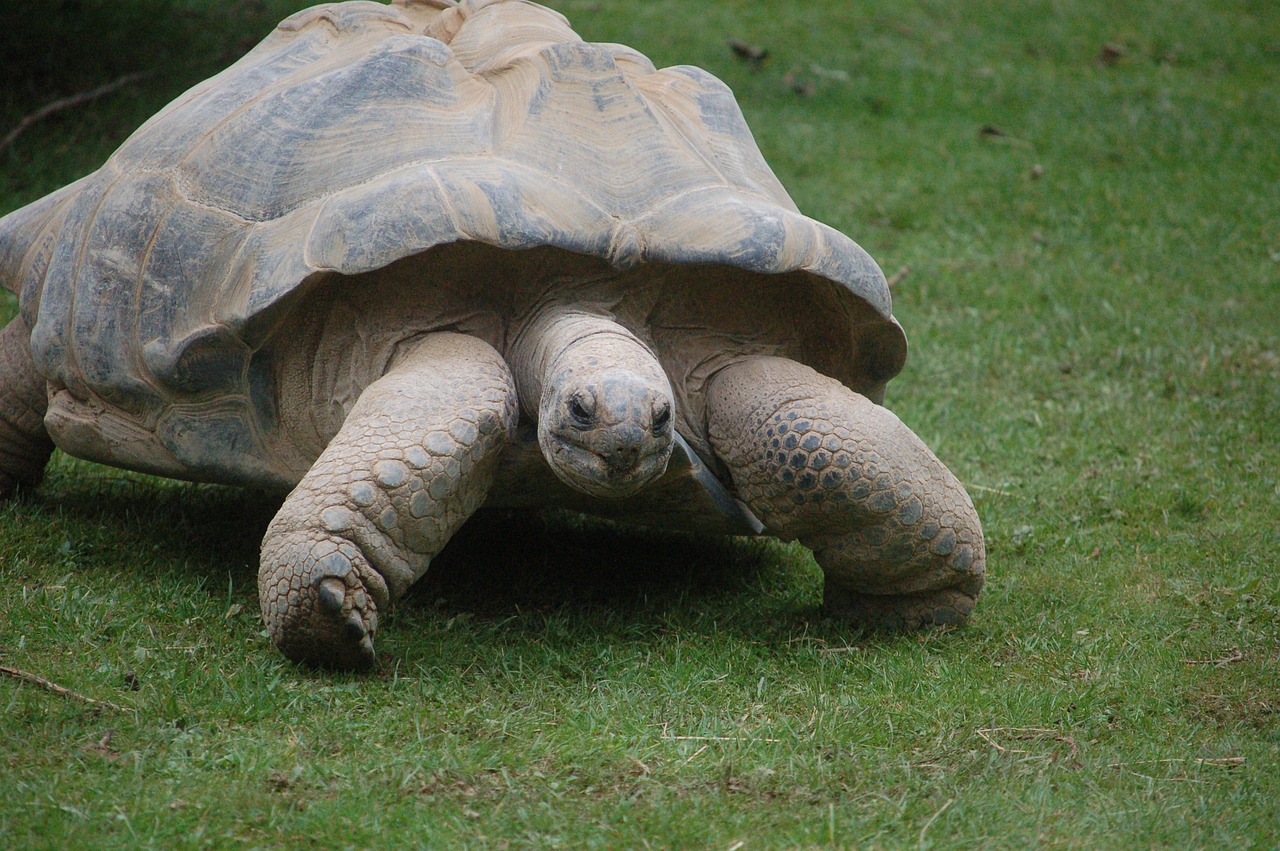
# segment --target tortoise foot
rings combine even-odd
[[[367,671],[376,660],[373,641],[377,629],[379,608],[387,605],[389,598],[387,586],[352,543],[331,536],[317,540],[300,532],[273,540],[270,552],[265,550],[259,580],[260,605],[272,640],[284,655],[294,661],[320,667]]]
[[[38,484],[54,446],[43,424],[47,403],[46,381],[36,370],[31,357],[28,329],[20,315],[0,330],[0,499],[8,498],[21,488]]]
[[[978,596],[976,591],[971,593],[955,588],[904,594],[870,594],[849,589],[827,581],[824,596],[823,611],[828,616],[848,621],[872,631],[908,631],[937,626],[957,626],[966,622],[973,610]]]
[[[291,660],[328,667],[365,669],[374,663],[373,641],[380,613],[427,571],[432,559],[485,498],[517,417],[517,401],[509,371],[498,353],[482,341],[449,332],[425,336],[361,394],[342,427],[286,500],[264,535],[258,590],[263,617],[275,645]]]
[[[771,533],[809,546],[827,579],[827,610],[873,628],[911,629],[930,624],[956,624],[967,619],[982,588],[985,574],[985,545],[980,520],[963,486],[915,434],[887,409],[803,365],[779,358],[760,357],[729,367],[714,379],[708,394],[708,422],[712,446],[729,469],[738,492]]]

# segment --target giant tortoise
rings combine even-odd
[[[0,495],[37,483],[53,448],[117,467],[197,481],[270,486],[289,492],[263,539],[259,582],[262,616],[277,647],[292,660],[357,669],[372,664],[378,616],[417,580],[467,517],[480,508],[565,508],[633,522],[725,534],[766,533],[810,547],[825,575],[826,610],[872,627],[905,628],[965,621],[984,582],[985,547],[978,517],[962,485],[882,402],[885,383],[902,369],[907,347],[881,269],[853,240],[801,214],[761,157],[730,90],[709,73],[687,65],[661,69],[627,46],[583,42],[558,13],[521,0],[397,0],[389,6],[359,0],[310,8],[289,18],[238,63],[185,93],[136,131],[98,171],[0,220],[0,279],[19,296],[20,311],[0,335]]]

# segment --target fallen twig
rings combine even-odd
[[[92,698],[55,683],[38,675],[5,665],[0,665],[0,673],[17,680],[35,685],[62,696],[72,698],[86,703],[96,707],[102,707],[121,712],[133,711],[128,708],[108,701]]]
[[[21,119],[17,125],[0,142],[0,152],[10,146],[23,131],[33,124],[59,111],[96,99],[143,77],[144,73],[139,72],[124,76],[96,88],[53,101]]]
[[[1199,665],[1203,664],[1218,667],[1223,667],[1230,664],[1244,660],[1244,655],[1238,647],[1234,647],[1227,656],[1217,659],[1183,659],[1183,664]]]
[[[906,278],[910,271],[910,265],[904,265],[896,272],[887,279],[887,286],[891,288],[898,284],[904,279]]]

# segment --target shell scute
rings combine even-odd
[[[490,147],[490,121],[479,85],[448,68],[449,49],[436,40],[418,35],[389,38],[356,60],[270,94],[248,105],[235,119],[201,142],[180,167],[181,181],[192,201],[227,210],[253,222],[275,219],[327,195],[376,179],[408,162],[481,154]]]

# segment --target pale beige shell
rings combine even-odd
[[[423,294],[413,315],[422,328],[472,326],[502,351],[509,313],[552,290],[582,287],[651,344],[667,366],[685,409],[697,413],[698,376],[726,345],[785,353],[878,400],[886,381],[900,370],[907,350],[881,270],[854,241],[800,214],[762,158],[729,89],[706,71],[686,66],[660,69],[626,46],[582,42],[558,13],[521,0],[442,2],[351,2],[314,7],[293,16],[234,66],[185,93],[139,129],[95,174],[0,221],[0,263],[32,328],[34,360],[53,386],[49,423],[55,436],[93,458],[97,437],[74,432],[91,409],[95,430],[115,429],[111,463],[209,481],[284,483],[295,476],[276,457],[279,334],[294,332],[307,303],[339,288],[378,294],[381,270],[401,270],[395,290],[403,298],[408,271]],[[430,292],[447,278],[454,293],[466,287],[464,319]],[[458,258],[485,272],[459,284]]]

